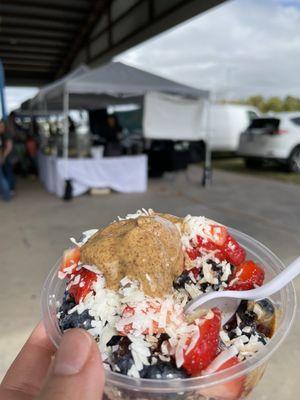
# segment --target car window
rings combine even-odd
[[[292,123],[298,126],[300,126],[300,117],[293,117],[295,118],[291,118]]]
[[[253,119],[248,129],[260,129],[275,130],[279,128],[280,120],[276,118],[256,118],[258,119]]]
[[[251,110],[249,110],[247,111],[249,123],[251,123],[253,119],[259,118],[258,117],[257,113]]]

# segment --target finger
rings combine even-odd
[[[104,371],[100,354],[97,344],[93,339],[86,331],[79,329],[73,329],[66,332],[63,336],[60,346],[58,350],[50,373],[45,386],[38,398],[40,400],[98,400],[102,398],[104,383]]]
[[[44,382],[55,349],[48,338],[42,323],[39,324],[32,333],[6,374],[0,386],[0,392],[1,396],[5,393],[5,399],[30,399],[35,397],[40,390]]]

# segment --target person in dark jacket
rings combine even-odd
[[[10,200],[15,187],[15,180],[14,176],[13,169],[10,158],[12,153],[13,147],[13,141],[11,136],[7,129],[7,127],[4,121],[0,121],[0,189],[2,193],[4,200],[8,201]]]
[[[119,156],[123,154],[123,149],[120,143],[120,139],[122,131],[122,129],[120,125],[119,124],[117,117],[113,115],[108,115],[107,120],[107,126],[105,130],[105,135],[106,143],[104,151],[104,157],[113,156]]]

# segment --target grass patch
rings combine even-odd
[[[234,158],[213,159],[213,168],[220,169],[226,171],[250,175],[263,178],[267,178],[289,183],[300,184],[300,173],[291,173],[284,171],[284,167],[279,165],[273,164],[267,164],[258,169],[250,169],[246,167],[242,158],[235,157]]]

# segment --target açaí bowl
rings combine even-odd
[[[245,381],[244,390],[241,399],[246,398],[260,380],[266,368],[268,360],[273,353],[281,344],[286,337],[292,325],[294,319],[296,303],[295,291],[292,282],[271,298],[277,310],[277,327],[273,337],[255,356],[239,364],[220,372],[205,376],[185,379],[167,380],[137,379],[106,370],[105,396],[110,400],[155,399],[164,400],[168,399],[197,400],[209,399],[214,400],[233,400],[222,389],[222,385],[243,377]],[[57,278],[59,261],[51,270],[44,284],[42,291],[42,313],[46,330],[53,343],[58,346],[61,336],[56,316],[58,307],[56,302],[61,302],[65,288],[65,282]],[[229,228],[229,233],[247,250],[247,257],[256,261],[265,268],[266,282],[279,273],[285,267],[278,257],[258,241],[236,230]]]

